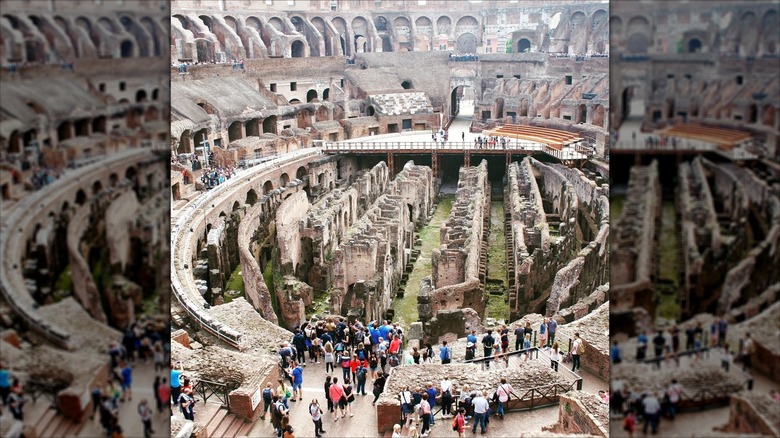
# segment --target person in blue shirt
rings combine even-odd
[[[9,368],[5,362],[0,362],[0,399],[3,405],[6,405],[8,397],[11,391],[11,374]]]
[[[381,338],[385,339],[389,339],[389,334],[391,326],[387,326],[387,321],[385,321],[385,324],[378,327],[379,334]]]
[[[379,343],[379,339],[381,335],[379,330],[378,327],[377,323],[374,323],[369,329],[372,345],[376,345]]]
[[[123,368],[121,371],[121,376],[122,380],[121,382],[122,396],[121,401],[124,401],[126,396],[128,401],[132,401],[132,388],[131,390],[132,382],[132,369],[131,365],[126,361]]]
[[[557,329],[557,325],[558,325],[555,319],[551,317],[551,318],[548,319],[547,326],[548,337],[547,340],[547,346],[551,346],[554,342],[555,336]]]
[[[431,425],[435,424],[434,417],[434,411],[436,404],[437,389],[432,385],[434,384],[428,382],[426,392],[428,395],[428,401],[430,405],[431,409],[430,422]]]
[[[617,340],[614,340],[610,352],[610,356],[613,364],[618,364],[622,362],[621,353]]]
[[[467,342],[470,342],[476,345],[477,342],[476,331],[472,329],[471,334],[470,333],[467,337]]]
[[[183,371],[183,366],[181,362],[177,362],[176,365],[171,367],[171,379],[170,377],[171,395],[174,406],[178,406],[178,400],[181,392],[181,388],[180,377]]]
[[[638,337],[637,342],[637,348],[636,357],[637,361],[642,361],[645,359],[648,339],[644,331],[641,331]]]
[[[303,369],[301,365],[297,362],[293,362],[294,368],[292,372],[293,380],[292,399],[294,402],[297,393],[298,397],[298,401],[302,401],[302,393],[303,373]]]

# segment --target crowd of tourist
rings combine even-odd
[[[479,60],[478,55],[473,53],[467,54],[454,54],[450,53],[448,57],[450,62],[475,62]]]
[[[230,166],[222,166],[218,165],[204,170],[201,176],[201,181],[207,190],[215,187],[229,180],[231,177],[236,175],[236,171],[234,167]]]

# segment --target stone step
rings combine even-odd
[[[231,436],[226,434],[226,433],[231,426],[234,421],[237,420],[236,416],[231,414],[227,414],[222,420],[217,427],[218,428],[213,429],[212,433],[210,428],[209,430],[210,436],[219,437],[226,437]]]
[[[206,428],[210,435],[215,436],[219,436],[212,433],[220,424],[229,413],[226,409],[219,409],[214,415],[206,424]]]

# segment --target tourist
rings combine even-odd
[[[260,416],[264,421],[266,413],[270,411],[270,409],[273,405],[273,399],[274,393],[271,387],[271,383],[269,382],[263,390],[262,394],[263,404],[263,410]]]
[[[325,343],[324,349],[324,353],[325,371],[326,373],[334,371],[334,349],[332,343],[329,341]]]
[[[409,427],[407,437],[410,438],[419,438],[420,436],[418,433],[416,426],[413,425]]]
[[[599,390],[598,393],[598,395],[601,401],[606,404],[609,404],[610,397],[608,391],[603,390]]]
[[[315,430],[315,437],[320,438],[322,433],[326,432],[322,427],[322,418],[323,412],[316,398],[311,401],[309,408],[309,412],[313,421]]]
[[[659,369],[660,367],[660,359],[664,351],[666,343],[666,339],[663,334],[662,330],[658,330],[656,335],[652,340],[654,348],[654,355],[656,360],[656,364]]]
[[[157,412],[161,413],[166,405],[170,411],[171,403],[171,388],[168,384],[168,380],[164,376],[158,385],[155,394],[157,398]]]
[[[726,342],[726,338],[728,327],[728,323],[725,318],[720,318],[718,328],[718,346],[722,348]]]
[[[389,346],[389,350],[388,350],[390,355],[398,355],[400,351],[401,345],[402,344],[400,336],[396,334],[395,336],[394,334],[392,341],[391,341]]]
[[[557,326],[558,325],[554,317],[550,317],[548,320],[547,325],[547,331],[548,333],[547,346],[553,345],[551,344],[554,343]]]
[[[388,349],[387,342],[381,336],[378,341],[377,348],[377,354],[379,359],[382,372],[386,374],[387,356],[387,347]]]
[[[475,343],[468,341],[466,347],[465,355],[465,359],[466,361],[473,360],[475,357],[475,353],[476,347]]]
[[[719,320],[720,319],[716,318],[712,321],[710,328],[710,338],[709,347],[712,348],[716,346],[718,341],[718,336]]]
[[[515,328],[514,333],[516,338],[515,339],[515,350],[518,351],[520,350],[524,339],[524,328],[519,325]]]
[[[730,348],[729,343],[724,343],[723,350],[721,356],[721,366],[724,371],[728,373],[730,368],[730,365],[733,360],[733,357]]]
[[[5,361],[0,361],[0,401],[3,405],[7,405],[7,400],[11,392],[11,375],[9,367]]]
[[[698,362],[701,358],[702,346],[702,333],[697,333],[695,334],[694,343],[694,348],[695,354],[694,359],[691,363],[691,367],[692,366]]]
[[[410,414],[413,414],[412,394],[408,385],[406,385],[403,390],[399,394],[399,401],[400,401],[402,417],[406,426],[411,425],[412,419]]]
[[[623,430],[628,431],[629,437],[633,437],[633,433],[635,432],[636,416],[633,409],[629,409],[626,414],[625,418],[623,422]]]
[[[648,425],[650,425],[654,435],[657,433],[660,409],[657,391],[646,396],[642,401],[644,422],[643,433],[647,434]]]
[[[288,424],[284,427],[283,438],[295,438],[294,431],[293,427]]]
[[[479,425],[481,430],[481,434],[486,434],[486,417],[489,408],[489,404],[485,396],[483,391],[477,391],[476,397],[472,400],[472,404],[474,408],[474,420],[472,428],[472,433],[476,433],[477,426]]]
[[[672,324],[672,325],[669,331],[670,336],[671,340],[671,354],[674,359],[677,366],[679,367],[679,360],[680,338],[680,331],[676,324]]]
[[[613,364],[618,364],[622,362],[620,349],[618,345],[618,341],[614,339],[612,347],[610,351],[610,357]]]
[[[693,324],[689,324],[686,329],[685,331],[686,337],[686,350],[689,351],[694,349],[694,342],[695,338],[696,330]]]
[[[498,404],[497,415],[499,415],[501,419],[504,419],[504,405],[508,402],[510,395],[514,390],[511,384],[507,383],[507,379],[503,376],[500,380],[500,383],[497,389],[498,399]]]
[[[140,402],[137,408],[138,414],[140,415],[144,428],[144,438],[150,438],[154,431],[152,428],[152,418],[153,412],[151,408],[149,407],[147,398],[140,401]]]
[[[297,392],[298,397],[298,401],[302,401],[302,396],[303,370],[302,365],[294,361],[293,364],[294,368],[292,372],[293,379],[292,392],[292,400],[290,401],[295,401],[295,396]]]
[[[672,379],[672,382],[668,388],[666,394],[668,398],[669,404],[669,408],[668,412],[671,419],[674,420],[677,412],[677,406],[681,398],[684,391],[682,386],[676,379]]]
[[[281,403],[284,404],[285,408],[289,409],[288,401],[293,395],[291,391],[291,388],[286,386],[283,378],[279,378],[278,381],[279,385],[277,388],[275,393],[277,394]]]
[[[559,346],[557,342],[553,343],[552,348],[550,353],[551,363],[551,368],[553,368],[557,373],[558,371],[558,367],[561,360],[561,354],[559,350]]]
[[[440,347],[440,355],[441,363],[444,364],[449,364],[451,361],[451,351],[450,347],[448,347],[446,339],[445,341],[442,341],[442,347]]]
[[[530,322],[526,322],[524,329],[523,338],[523,342],[525,342],[527,336],[530,339],[534,338],[533,337],[533,329]],[[522,348],[526,349],[526,346]]]
[[[361,365],[361,361],[356,353],[353,353],[351,358],[348,364],[349,364],[349,368],[351,375],[351,380],[354,381],[356,380],[357,376],[356,377],[357,370]]]
[[[648,342],[648,339],[643,329],[639,334],[637,340],[637,346],[636,357],[637,361],[641,362],[645,360],[646,355],[646,351]]]
[[[189,420],[194,421],[194,406],[195,400],[192,396],[192,391],[190,388],[186,388],[179,396],[179,406],[181,411],[184,416],[185,420]]]
[[[425,392],[428,396],[428,402],[431,408],[430,425],[435,425],[435,415],[433,411],[436,406],[436,401],[438,394],[437,388],[432,384],[434,383],[427,383],[427,388]]]
[[[452,384],[448,376],[445,376],[440,385],[441,389],[442,418],[448,418],[452,416],[451,407],[453,402],[452,391]]]
[[[334,409],[334,402],[330,397],[330,388],[332,385],[332,377],[328,374],[325,379],[324,386],[324,391],[327,402],[328,411],[332,413],[333,413]]]
[[[526,333],[525,335],[525,339],[523,344],[523,348],[525,351],[525,355],[524,353],[525,359],[523,360],[528,361],[530,356],[531,340],[531,335]]]
[[[432,409],[431,405],[428,401],[429,397],[429,393],[423,393],[422,396],[422,400],[418,408],[418,412],[422,420],[423,425],[421,431],[420,436],[423,437],[427,436],[430,429],[432,413]]]
[[[344,395],[344,389],[342,385],[338,383],[338,378],[334,377],[331,384],[329,388],[329,396],[333,403],[334,407],[333,414],[334,412],[334,422],[338,421],[339,417],[339,411],[341,411],[341,416],[342,418],[346,416],[345,410],[347,403],[346,397]]]
[[[391,438],[402,438],[401,431],[402,427],[401,424],[394,424],[393,428],[393,432]]]
[[[171,379],[170,383],[171,391],[171,395],[173,400],[173,404],[175,407],[178,403],[178,399],[181,392],[181,388],[180,377],[183,371],[183,365],[177,361],[175,365],[171,366]]]
[[[346,408],[345,412],[349,413],[350,417],[354,417],[352,406],[352,404],[355,400],[354,390],[350,382],[351,382],[348,377],[344,382],[343,388],[344,392],[344,396],[346,397]]]
[[[419,364],[420,362],[420,354],[417,348],[418,347],[413,347],[412,353],[411,354],[413,361],[414,364]]]
[[[547,336],[547,318],[543,318],[541,324],[540,322],[539,331],[539,347],[541,348],[546,346]]]
[[[501,326],[500,333],[500,337],[501,351],[504,352],[508,352],[509,342],[509,331],[506,325],[505,324]]]
[[[453,421],[452,426],[453,426],[453,430],[458,432],[458,437],[463,438],[465,435],[466,420],[465,419],[465,410],[459,408],[458,413]]]
[[[360,363],[360,364],[356,370],[355,375],[357,384],[356,393],[360,393],[363,397],[366,395],[365,388],[368,372],[367,364],[365,360]]]
[[[459,396],[458,403],[458,408],[464,410],[467,420],[471,418],[472,399],[470,389],[468,385],[464,385],[461,389]]]
[[[163,372],[164,366],[164,354],[162,344],[158,342],[154,344],[153,351],[153,358],[155,374]]]
[[[483,336],[482,340],[484,357],[489,359],[485,363],[486,368],[490,368],[490,362],[489,358],[491,357],[494,343],[496,342],[492,335],[492,330],[488,330],[486,334]]]
[[[386,380],[384,372],[379,372],[378,375],[373,384],[373,393],[375,397],[373,401],[372,400],[372,405],[375,405],[379,397],[384,390],[385,380]]]
[[[572,371],[575,372],[580,369],[580,357],[584,350],[584,345],[582,340],[579,335],[579,333],[574,333],[574,339],[571,352],[572,356],[572,361],[573,365],[572,367]]]
[[[122,396],[120,401],[124,402],[127,396],[128,401],[132,401],[132,368],[130,364],[126,362],[123,367],[121,371],[121,384]]]
[[[308,349],[306,345],[306,337],[300,329],[296,329],[293,337],[292,342],[295,347],[296,353],[296,361],[304,366],[305,366],[305,354]]]
[[[98,411],[103,399],[103,392],[101,386],[97,384],[93,386],[91,392],[91,396],[93,407],[92,412],[90,416],[90,420],[94,419],[94,414]],[[160,401],[158,397],[158,405]],[[170,406],[170,401],[168,403]]]
[[[23,396],[23,392],[20,385],[16,385],[12,387],[10,392],[6,399],[8,407],[14,419],[20,421],[24,421],[24,408],[25,400]]]
[[[752,366],[752,356],[755,352],[755,344],[752,338],[750,333],[746,333],[743,341],[742,352],[743,367],[743,371],[751,370]]]
[[[371,373],[371,377],[374,381],[377,378],[378,374],[377,375],[379,368],[379,360],[376,354],[372,353],[369,359],[369,368]]]
[[[289,423],[289,410],[279,398],[276,394],[273,398],[272,423],[277,435],[277,437],[281,437],[284,429]]]

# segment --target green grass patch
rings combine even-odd
[[[656,310],[657,315],[670,321],[680,321],[680,306],[677,294],[670,294],[657,293],[656,295],[658,300],[657,311]]]
[[[610,221],[617,221],[619,218],[624,206],[626,199],[625,195],[617,195],[611,194],[609,199],[610,213]]]
[[[311,318],[315,314],[322,315],[330,310],[330,295],[331,291],[329,288],[328,290],[315,293],[313,298],[312,305],[307,308],[306,314],[307,318]]]
[[[673,281],[675,286],[679,286],[677,256],[678,258],[677,247],[678,239],[675,228],[676,212],[675,206],[673,202],[665,202],[662,207],[662,223],[660,245],[659,278]]]
[[[73,282],[72,277],[71,266],[67,265],[60,275],[55,283],[54,288],[55,291],[61,291],[65,293],[62,295],[70,295],[73,291]]]
[[[229,303],[234,299],[239,297],[244,296],[244,283],[242,273],[241,266],[240,263],[232,273],[226,285],[225,293],[223,296],[225,303]],[[238,294],[230,294],[226,291],[238,291]]]

